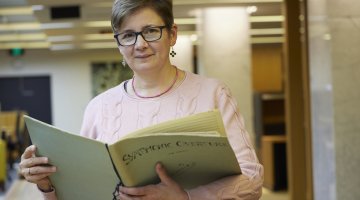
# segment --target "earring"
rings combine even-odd
[[[126,67],[126,61],[123,59],[121,63],[122,63],[123,67]]]
[[[170,53],[171,56],[174,57],[175,57],[176,53],[173,48],[174,47],[171,47],[172,49]]]

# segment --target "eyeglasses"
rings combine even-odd
[[[118,34],[115,34],[114,37],[117,41],[118,44],[122,46],[130,46],[135,44],[139,35],[141,35],[145,41],[150,42],[156,41],[160,39],[162,36],[162,29],[166,27],[167,26],[150,26],[152,27],[147,27],[140,32],[126,32]]]

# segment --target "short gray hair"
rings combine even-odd
[[[115,0],[112,8],[111,25],[114,32],[114,33],[118,33],[118,29],[126,18],[138,10],[144,8],[150,8],[154,10],[162,19],[164,22],[166,27],[170,30],[173,24],[174,24],[173,9],[172,0]]]

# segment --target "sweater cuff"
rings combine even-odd
[[[40,191],[42,195],[44,200],[51,200],[56,199],[56,196],[55,189],[56,188],[52,187],[52,191],[48,192],[45,192],[41,190],[37,187],[39,191]]]
[[[43,199],[46,200],[50,200],[55,199],[56,195],[55,194],[55,190],[54,190],[51,192],[44,193],[42,192]]]
[[[187,192],[188,200],[191,200],[191,197],[189,191],[185,190],[186,194]]]

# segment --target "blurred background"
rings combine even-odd
[[[358,104],[360,100],[360,36],[360,1],[296,0],[173,0],[175,20],[179,27],[178,40],[174,48],[177,54],[172,60],[173,64],[185,70],[222,80],[230,87],[236,99],[259,158],[265,169],[263,200],[360,200],[360,190],[354,188],[360,184],[359,155],[360,110]],[[24,181],[17,173],[19,157],[25,148],[31,143],[22,118],[25,114],[74,133],[79,132],[85,107],[94,96],[132,77],[131,71],[121,64],[122,58],[117,48],[110,25],[112,0],[0,0],[0,199],[40,199],[36,187]]]

